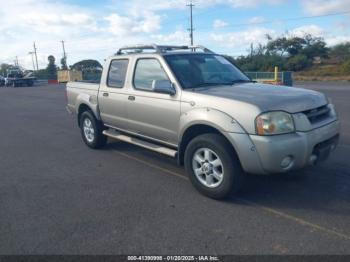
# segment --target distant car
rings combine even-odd
[[[5,84],[5,78],[2,76],[0,76],[0,86],[4,86]]]

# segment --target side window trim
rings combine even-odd
[[[112,59],[109,65],[108,72],[106,80],[106,87],[114,89],[123,89],[125,87],[125,83],[127,79],[128,69],[130,62],[129,58],[122,58],[118,59]],[[124,81],[123,86],[120,87],[116,86],[111,86],[108,84],[109,80],[109,78],[111,70],[112,64],[115,61],[127,61],[126,72],[124,77]]]
[[[159,64],[164,73],[168,79],[170,81],[171,81],[169,76],[163,66],[161,62],[158,58],[154,57],[147,57],[143,58],[137,58],[134,64],[132,80],[132,84],[133,90],[145,92],[150,92],[155,93],[151,90],[138,88],[135,86],[135,76],[138,63],[141,60],[156,60]]]

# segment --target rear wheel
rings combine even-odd
[[[238,159],[226,140],[221,135],[215,134],[204,134],[193,139],[186,148],[185,157],[185,167],[191,182],[196,189],[203,194],[211,198],[217,199],[221,199],[229,196],[231,192],[236,192],[241,188],[244,175]]]
[[[105,145],[107,141],[107,137],[102,133],[103,131],[103,126],[101,122],[97,120],[93,114],[89,111],[86,111],[81,114],[80,119],[80,123],[81,133],[83,140],[87,146],[91,147],[89,148],[97,149],[101,148]]]

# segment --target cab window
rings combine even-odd
[[[134,85],[135,89],[150,91],[152,91],[152,84],[154,80],[169,80],[166,73],[157,59],[139,59],[137,62],[135,69],[134,78]]]

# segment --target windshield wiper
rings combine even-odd
[[[221,85],[232,85],[232,83],[231,82],[217,83],[212,83],[206,82],[208,83],[201,83],[190,87],[187,89],[194,89],[204,87],[216,86]]]
[[[239,79],[231,81],[232,86],[233,85],[239,83],[256,83],[256,81],[242,79]]]

